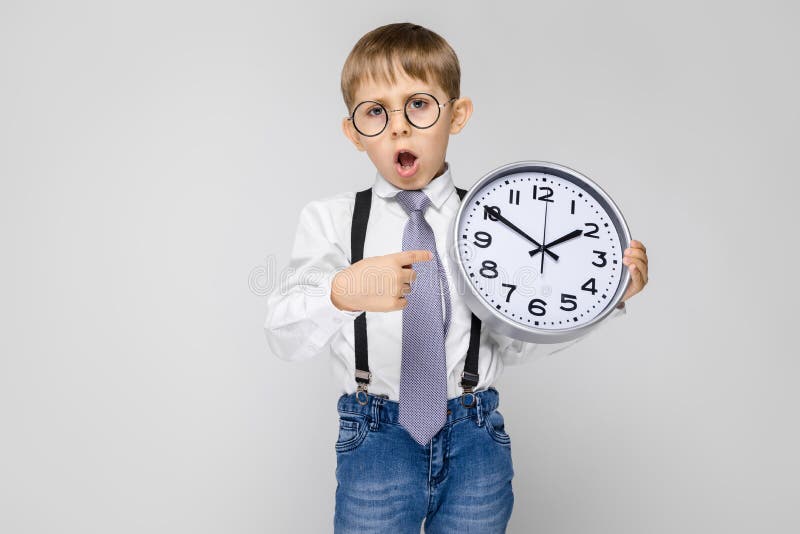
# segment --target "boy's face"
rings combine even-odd
[[[343,119],[342,127],[345,134],[359,151],[365,151],[381,175],[398,188],[411,190],[424,188],[432,179],[444,173],[446,151],[450,135],[458,133],[464,127],[472,112],[472,101],[464,96],[444,106],[436,123],[429,128],[419,129],[408,123],[402,110],[408,97],[414,93],[423,92],[434,95],[441,105],[451,98],[438,84],[431,85],[409,76],[400,68],[396,68],[397,79],[394,85],[369,79],[363,81],[356,92],[354,107],[364,100],[379,101],[389,113],[389,122],[379,135],[372,137],[361,135],[349,120]],[[400,151],[410,151],[416,158],[412,167],[403,169],[398,159]]]

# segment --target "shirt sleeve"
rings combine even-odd
[[[627,309],[624,302],[619,305],[604,319],[602,323],[576,339],[558,343],[546,344],[539,344],[515,339],[497,333],[490,330],[488,336],[494,345],[505,365],[518,365],[560,352],[583,340],[608,321],[627,314]]]
[[[340,233],[344,227],[349,233],[350,226],[344,219],[348,217],[347,210],[331,210],[328,202],[317,200],[307,204],[301,211],[288,267],[275,274],[276,286],[267,298],[267,312],[264,329],[268,346],[275,355],[286,361],[304,361],[315,357],[328,345],[336,332],[346,324],[350,324],[363,312],[341,310],[334,305],[330,298],[332,280],[340,270],[349,267],[350,263],[342,241],[344,236]],[[344,211],[337,216],[334,211]]]

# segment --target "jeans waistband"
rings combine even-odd
[[[447,400],[447,419],[446,424],[467,417],[475,418],[479,426],[483,424],[484,416],[498,408],[499,402],[499,392],[493,387],[467,395]],[[399,402],[382,397],[367,393],[366,403],[362,405],[358,400],[355,393],[341,395],[338,401],[337,408],[339,412],[362,414],[366,415],[373,423],[379,422],[399,424]],[[474,396],[474,402],[468,396]]]

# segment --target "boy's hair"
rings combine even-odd
[[[389,83],[395,83],[395,67],[400,66],[408,76],[418,79],[426,83],[437,83],[445,92],[445,98],[460,97],[460,65],[455,51],[440,35],[422,26],[407,22],[384,25],[365,34],[354,46],[343,65],[341,80],[341,90],[349,114],[356,103],[354,99],[359,84],[369,78]]]

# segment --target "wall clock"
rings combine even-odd
[[[505,165],[488,173],[471,187],[463,198],[449,240],[448,249],[457,271],[456,284],[471,311],[489,327],[504,335],[529,342],[544,343],[562,342],[582,336],[608,316],[620,301],[630,281],[630,273],[622,261],[624,250],[630,246],[630,233],[623,215],[611,198],[598,184],[579,172],[562,165],[541,161],[522,161]]]

